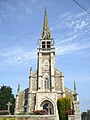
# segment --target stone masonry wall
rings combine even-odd
[[[75,115],[68,115],[68,120],[75,120]],[[77,120],[77,119],[76,118],[76,120]]]
[[[10,120],[8,119],[13,120],[11,119],[16,120],[57,120],[56,117],[56,116],[42,115],[16,115],[18,116],[10,115],[12,116],[8,115],[4,115],[2,116],[1,114],[0,118],[2,118],[2,120],[4,119],[5,120],[6,117],[6,119],[7,120],[7,119]]]

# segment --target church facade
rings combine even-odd
[[[37,62],[37,69],[34,73],[31,67],[30,69],[29,82],[29,87],[26,89],[22,91],[20,91],[20,84],[18,87],[18,91],[16,97],[16,103],[15,110],[15,114],[26,112],[27,113],[33,113],[33,111],[37,110],[41,110],[45,109],[48,113],[48,115],[55,115],[58,120],[57,100],[59,98],[61,98],[67,96],[71,97],[72,101],[76,108],[76,105],[79,105],[79,101],[77,97],[76,89],[76,85],[74,83],[74,91],[69,90],[69,89],[64,86],[64,76],[62,72],[56,69],[55,62],[55,44],[51,35],[51,32],[48,23],[47,11],[45,9],[44,18],[43,28],[39,42],[39,45],[37,49],[37,57],[38,55]],[[78,109],[79,111],[79,106]],[[79,120],[81,119],[76,119]]]

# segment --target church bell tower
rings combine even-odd
[[[43,28],[39,42],[39,46],[37,54],[38,54],[38,61],[37,65],[38,63],[37,69],[38,67],[37,77],[38,75],[38,88],[37,86],[38,91],[54,91],[55,89],[54,81],[55,73],[54,74],[55,70],[55,48],[53,38],[51,37],[51,33],[48,23],[48,21],[47,12],[45,8],[44,19]]]
[[[16,97],[16,101],[15,114],[21,113],[25,112],[26,114],[33,113],[36,111],[45,110],[47,113],[47,117],[50,117],[51,114],[55,120],[59,120],[58,112],[57,107],[57,100],[66,96],[66,97],[70,97],[73,103],[73,108],[74,106],[76,120],[80,120],[80,112],[79,105],[79,101],[77,98],[76,85],[74,82],[74,92],[69,89],[65,87],[64,82],[64,77],[63,73],[56,68],[55,63],[55,47],[53,38],[52,38],[50,29],[48,23],[48,21],[47,12],[45,8],[44,19],[43,28],[39,41],[39,45],[37,49],[37,56],[38,54],[37,63],[37,70],[35,71],[33,71],[32,67],[30,68],[29,81],[29,87],[26,89],[22,91],[20,91],[20,84],[18,87],[18,92]]]

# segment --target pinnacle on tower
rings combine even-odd
[[[20,84],[19,82],[17,92],[20,93]]]
[[[74,80],[74,93],[76,93],[76,84]]]
[[[51,34],[48,23],[47,11],[45,7],[44,19],[43,28],[43,30],[41,35],[41,39],[51,39]]]
[[[74,80],[74,92],[73,97],[74,95],[74,101],[77,101],[78,99],[78,95],[76,91],[76,84]]]
[[[30,73],[32,71],[32,67],[30,67]]]

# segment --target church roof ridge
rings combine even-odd
[[[57,73],[58,71],[61,77],[62,75],[64,78],[63,72],[58,70],[57,68],[55,69]]]
[[[66,90],[70,92],[72,92],[72,94],[74,94],[73,90],[68,89],[70,88],[65,87],[65,91]]]
[[[19,93],[22,94],[26,91],[28,91],[29,88],[28,88],[24,89],[24,90]]]

